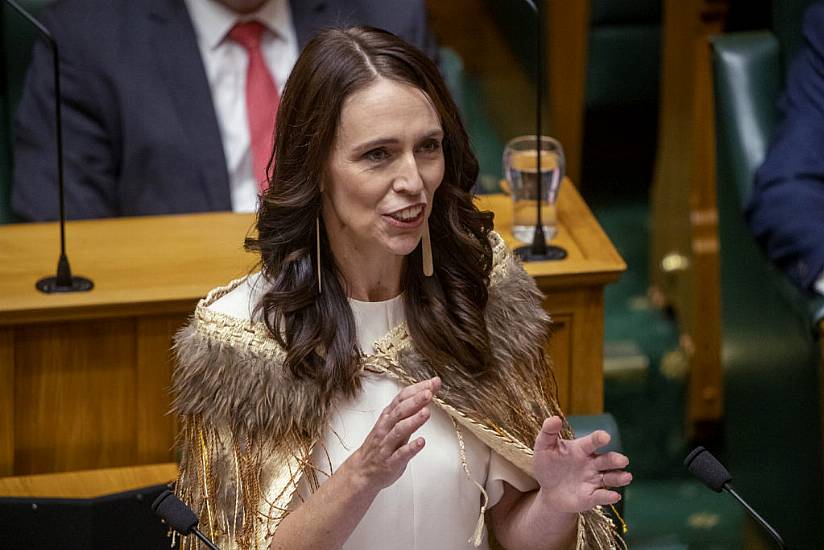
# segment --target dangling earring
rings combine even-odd
[[[316,265],[318,285],[318,293],[321,294],[322,292],[321,265],[321,254],[320,235],[320,231],[319,214],[316,218]]]
[[[422,244],[422,253],[423,271],[424,275],[428,277],[433,275],[434,270],[433,267],[433,261],[430,236],[428,218],[424,225],[421,244]]]

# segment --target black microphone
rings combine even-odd
[[[170,527],[183,536],[187,536],[192,533],[205,544],[210,550],[220,550],[217,546],[197,529],[198,519],[194,512],[185,504],[180,500],[169,490],[164,490],[155,500],[151,506],[152,510],[166,522]]]
[[[747,511],[770,535],[782,549],[786,548],[783,540],[776,530],[753,509],[731,486],[732,477],[727,469],[707,450],[703,446],[698,446],[684,459],[684,464],[690,472],[711,489],[717,492],[725,490],[731,494]]]
[[[65,248],[65,202],[63,165],[62,121],[59,58],[57,43],[47,28],[30,13],[13,0],[4,0],[9,5],[38,30],[41,35],[45,38],[53,53],[53,74],[55,94],[56,145],[57,155],[57,167],[59,194],[60,220],[60,255],[58,261],[56,276],[42,278],[36,282],[36,288],[45,293],[58,293],[88,291],[93,288],[93,282],[87,278],[72,276],[71,269]]]
[[[541,109],[543,91],[542,87],[543,63],[542,27],[544,23],[541,0],[524,0],[535,13],[537,35],[536,40],[536,106],[535,110],[536,118],[536,142],[537,216],[532,245],[519,247],[514,250],[515,254],[523,261],[539,261],[563,259],[568,255],[563,248],[553,245],[547,245],[543,228],[542,215],[542,192],[543,182],[541,170],[541,128],[542,124]]]

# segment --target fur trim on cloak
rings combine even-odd
[[[265,549],[272,534],[283,519],[303,477],[314,491],[318,484],[311,463],[312,447],[323,438],[334,394],[325,394],[312,381],[298,380],[280,366],[285,355],[259,322],[243,321],[207,309],[210,304],[236,287],[240,281],[214,291],[198,305],[193,321],[177,335],[175,345],[178,361],[173,380],[173,412],[180,415],[179,445],[182,455],[176,492],[200,517],[203,531],[224,548]],[[550,320],[541,306],[541,295],[532,279],[516,261],[497,234],[490,235],[495,255],[485,315],[496,369],[482,384],[468,378],[460,368],[449,366],[434,369],[415,350],[403,323],[374,345],[378,353],[364,358],[364,367],[382,372],[405,385],[439,374],[444,384],[435,402],[457,422],[519,468],[531,474],[533,443],[546,416],[562,414],[557,404],[555,382],[542,347],[535,344],[547,340]],[[614,548],[621,543],[612,522],[597,508],[579,515],[577,548]],[[574,437],[567,424],[563,436]]]

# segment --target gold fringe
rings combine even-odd
[[[481,506],[479,515],[473,535],[467,542],[471,544],[475,547],[479,547],[483,540],[485,521],[485,516],[489,500],[488,494],[483,486],[474,479],[471,473],[465,451],[465,444],[459,427],[454,417],[450,416],[458,441],[460,459],[464,471],[467,477],[480,491],[483,498],[483,503]]]

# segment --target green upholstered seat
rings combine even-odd
[[[591,15],[591,24],[589,32],[586,95],[586,105],[587,109],[618,108],[636,104],[648,105],[654,111],[657,104],[659,89],[660,59],[662,24],[662,0],[592,0],[590,5]]]
[[[783,534],[789,548],[814,548],[822,539],[822,513],[821,434],[819,369],[821,362],[816,323],[821,314],[822,301],[800,293],[779,271],[772,267],[753,238],[743,218],[742,206],[751,188],[754,173],[763,160],[779,116],[776,104],[782,85],[782,56],[778,39],[770,32],[747,32],[720,36],[712,41],[717,132],[717,186],[721,255],[722,317],[722,355],[726,387],[726,424],[728,463],[739,491]]]

